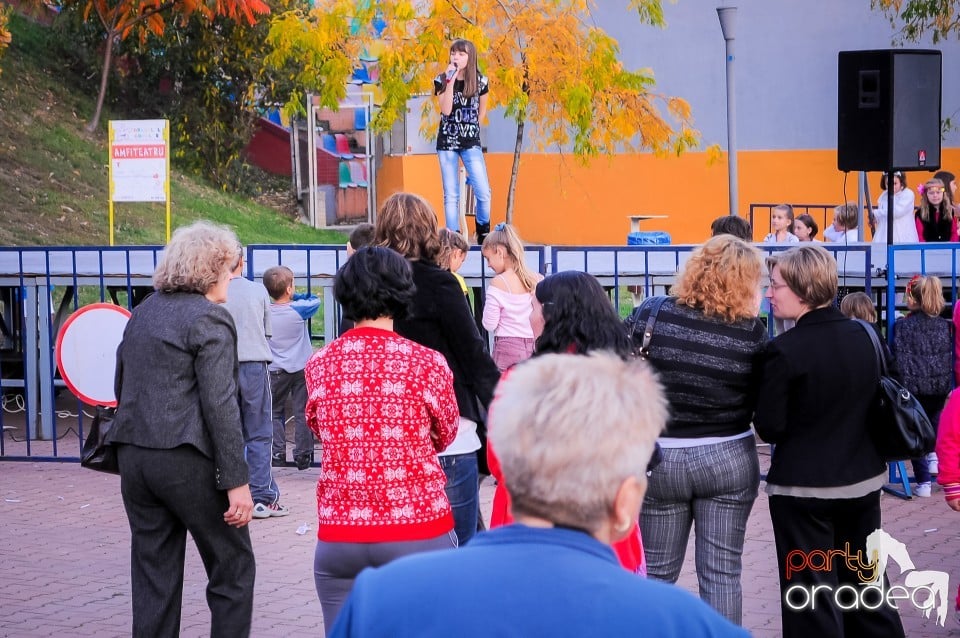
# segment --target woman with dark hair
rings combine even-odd
[[[808,214],[803,214],[796,217],[794,224],[794,234],[796,234],[800,242],[813,242],[820,241],[815,238],[819,231],[819,226],[813,217]]]
[[[440,354],[395,334],[393,321],[407,317],[415,292],[410,265],[392,249],[367,246],[357,251],[337,274],[333,291],[345,314],[356,326],[311,357],[304,371],[309,395],[306,411],[308,425],[322,443],[321,472],[317,486],[318,528],[314,567],[315,584],[322,607],[325,631],[328,635],[358,573],[411,553],[456,547],[451,509],[444,492],[445,477],[436,457],[456,436],[457,410],[451,371]]]
[[[893,243],[916,243],[919,239],[914,221],[915,199],[914,192],[907,187],[907,179],[904,173],[896,171],[893,178]],[[880,186],[881,192],[877,201],[877,206],[870,218],[873,234],[873,243],[887,243],[888,201],[886,175],[881,175]]]
[[[864,592],[862,575],[851,561],[834,560],[829,568],[797,569],[791,558],[798,552],[808,556],[816,552],[866,556],[867,536],[881,527],[880,489],[886,482],[887,468],[872,442],[870,415],[881,375],[871,338],[862,325],[847,318],[835,306],[838,283],[836,259],[822,247],[810,244],[768,256],[769,282],[766,295],[776,316],[797,321],[795,327],[772,340],[763,355],[758,403],[753,425],[762,439],[776,445],[766,483],[779,568],[782,634],[786,638],[865,636],[903,637],[904,633],[896,608],[886,604],[855,605],[841,609],[831,598],[847,600],[839,591],[846,588],[857,594]],[[787,592],[795,589],[810,592],[825,591],[813,605],[790,604]],[[874,579],[882,593],[890,590],[884,573]]]
[[[586,354],[597,351],[611,352],[624,360],[633,358],[631,343],[622,322],[599,282],[591,274],[574,271],[564,271],[547,277],[537,285],[532,303],[530,322],[536,341],[534,358],[548,354]],[[509,524],[513,521],[507,487],[500,470],[500,464],[492,447],[488,447],[488,463],[492,474],[497,480],[491,516],[491,528]],[[642,545],[638,525],[634,526],[622,539],[612,545],[622,566],[631,572],[644,573],[645,569]]]
[[[479,507],[479,475],[477,453],[482,447],[477,427],[481,420],[478,402],[487,408],[500,375],[480,335],[469,306],[453,273],[439,267],[436,262],[441,249],[437,217],[429,203],[415,194],[401,192],[390,196],[379,211],[375,234],[375,243],[398,251],[410,264],[416,288],[411,316],[394,322],[397,333],[442,354],[453,373],[453,380],[460,416],[456,439],[440,456],[440,463],[447,476],[446,493],[452,507],[459,544],[466,544],[477,530]]]
[[[572,271],[564,271],[547,277],[537,285],[532,305],[531,322],[536,339],[535,356],[547,353],[571,353],[582,354],[596,350],[606,350],[614,352],[622,358],[632,357],[632,346],[620,318],[597,279],[587,273]]]
[[[759,463],[754,435],[750,428],[756,402],[757,366],[756,360],[767,339],[766,328],[758,317],[761,295],[762,257],[757,249],[732,235],[719,235],[695,250],[659,310],[648,349],[648,360],[659,373],[671,408],[667,428],[660,440],[664,460],[651,475],[640,521],[650,576],[673,584],[679,577],[692,525],[695,529],[696,567],[701,598],[737,625],[742,621],[742,555],[747,521],[759,488]],[[642,305],[635,321],[643,327],[650,309]]]

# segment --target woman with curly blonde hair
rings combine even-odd
[[[664,460],[651,474],[640,520],[649,577],[673,583],[679,576],[692,523],[696,524],[696,565],[701,598],[734,623],[741,623],[742,610],[741,563],[746,524],[759,487],[759,465],[751,424],[756,401],[756,360],[767,339],[766,328],[758,317],[761,298],[762,255],[757,249],[733,235],[718,235],[693,252],[670,295],[659,308],[647,357],[659,373],[670,404],[670,419],[660,440]],[[639,326],[646,325],[647,313],[642,308],[637,319]]]

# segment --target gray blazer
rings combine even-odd
[[[115,421],[109,437],[112,442],[130,444],[146,448],[169,449],[190,444],[215,463],[218,489],[226,490],[248,483],[248,468],[244,458],[244,446],[237,395],[238,364],[234,323],[228,312],[199,294],[158,292],[151,295],[134,309],[117,352],[115,390],[119,401]]]

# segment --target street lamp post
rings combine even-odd
[[[717,11],[725,44],[726,68],[726,98],[728,167],[729,215],[738,215],[737,187],[738,183],[736,133],[736,123],[734,57],[735,23],[737,7],[718,7]]]

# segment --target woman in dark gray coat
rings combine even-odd
[[[133,609],[133,635],[153,638],[179,636],[186,536],[190,531],[208,574],[207,598],[212,617],[211,636],[233,637],[250,635],[255,565],[247,523],[251,520],[253,506],[244,456],[236,383],[238,369],[235,326],[228,312],[222,306],[232,270],[240,260],[237,238],[228,229],[201,222],[176,230],[153,276],[155,292],[134,309],[117,352],[116,391],[119,406],[110,439],[118,445],[122,497],[131,529],[131,574]]]

